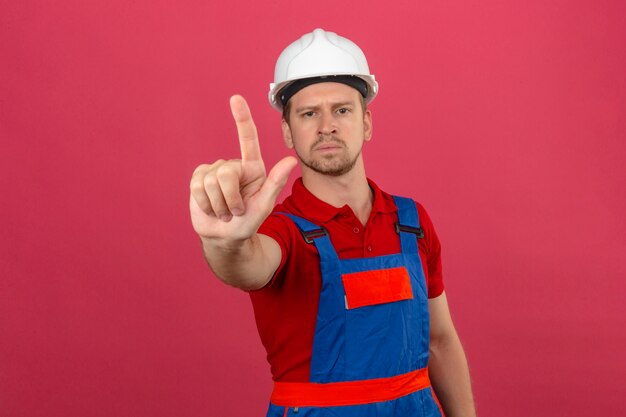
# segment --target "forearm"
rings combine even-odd
[[[472,417],[476,415],[471,386],[468,364],[461,343],[455,331],[441,340],[435,342],[431,341],[429,366],[429,372],[432,385],[445,413],[446,417]]]
[[[217,277],[225,283],[232,286],[246,290],[252,290],[260,288],[266,284],[274,273],[276,266],[272,267],[271,257],[267,254],[259,236],[255,234],[251,238],[239,241],[200,238],[205,258],[210,267]]]

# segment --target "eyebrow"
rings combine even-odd
[[[309,105],[311,106],[304,105],[306,106],[302,106],[295,109],[295,112],[298,113],[302,112],[306,110],[310,111],[311,110],[319,110],[320,106],[318,105]],[[332,108],[336,108],[346,106],[353,106],[355,105],[353,101],[340,101],[342,102],[337,102],[332,104]]]

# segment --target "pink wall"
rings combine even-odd
[[[188,182],[196,165],[239,154],[235,128],[229,114],[228,97],[237,92],[247,97],[258,125],[268,166],[286,154],[280,138],[279,117],[265,100],[276,57],[287,43],[318,26],[339,32],[361,44],[382,87],[373,105],[375,136],[364,152],[370,176],[388,191],[415,197],[428,208],[443,242],[445,279],[453,314],[470,360],[480,416],[620,416],[626,409],[626,299],[626,220],[626,122],[626,7],[624,1],[516,1],[380,2],[369,7],[362,1],[318,2],[30,1],[19,0],[0,4],[0,416],[261,416],[271,385],[247,295],[218,283],[205,265],[188,218]]]

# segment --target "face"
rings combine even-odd
[[[288,123],[283,120],[282,127],[286,145],[290,148],[294,148],[304,168],[324,175],[339,176],[351,171],[355,164],[360,161],[363,143],[371,138],[371,114],[369,110],[363,111],[359,92],[352,87],[339,83],[328,82],[310,85],[299,91],[290,99],[291,109]]]

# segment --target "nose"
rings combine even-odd
[[[333,134],[337,132],[337,127],[335,118],[333,116],[332,112],[327,111],[323,111],[319,120],[318,133],[320,135],[328,135]]]

